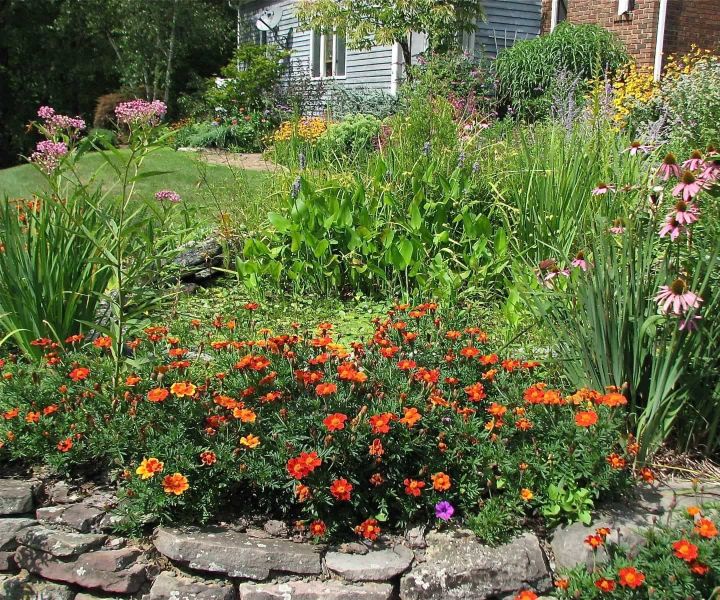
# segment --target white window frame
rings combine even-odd
[[[345,71],[343,75],[336,75],[338,58],[338,37],[344,36],[338,36],[337,32],[333,32],[332,37],[332,53],[333,57],[332,68],[333,75],[325,75],[325,59],[326,39],[328,34],[323,33],[319,35],[319,43],[320,47],[319,58],[319,76],[311,76],[311,79],[317,80],[322,79],[335,79],[339,80],[346,79],[347,75],[347,46],[345,46]],[[310,59],[310,72],[312,75],[313,69],[313,50],[316,38],[318,34],[315,30],[311,30],[309,61]]]
[[[630,0],[618,0],[618,8],[617,12],[618,16],[621,16],[627,13],[631,10],[631,4]]]
[[[550,31],[553,31],[560,21],[558,21],[560,0],[552,0],[551,9],[551,18]],[[567,12],[567,3],[565,6]],[[566,16],[564,20],[567,18],[567,14]]]

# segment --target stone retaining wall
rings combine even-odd
[[[331,547],[292,539],[285,524],[270,520],[261,529],[245,525],[198,528],[157,527],[151,540],[132,540],[112,535],[114,496],[110,491],[89,487],[81,491],[62,482],[45,487],[38,481],[0,479],[0,599],[87,600],[98,598],[164,600],[428,600],[448,598],[474,600],[509,599],[525,587],[544,594],[552,589],[552,567],[573,565],[593,558],[582,543],[589,530],[579,523],[557,529],[550,541],[542,541],[529,532],[498,548],[484,546],[468,531],[428,532],[416,527],[403,538],[386,537],[371,545],[358,542]],[[642,541],[635,531],[679,506],[686,506],[700,501],[686,483],[678,489],[644,491],[634,506],[606,506],[597,516],[595,524],[613,527],[613,539],[633,545]],[[704,490],[704,500],[720,498],[720,487]]]

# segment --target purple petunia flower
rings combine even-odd
[[[455,510],[451,503],[444,500],[439,502],[435,506],[435,511],[436,517],[442,520],[447,521],[451,519],[454,514]]]

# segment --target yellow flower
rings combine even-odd
[[[257,448],[260,444],[260,438],[251,434],[249,434],[240,438],[240,444],[244,446],[252,449]]]
[[[155,458],[152,457],[143,459],[143,460],[136,470],[136,474],[140,476],[144,480],[154,477],[155,474],[161,472],[164,467],[164,463]]]

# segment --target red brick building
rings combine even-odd
[[[557,23],[563,20],[578,24],[594,23],[614,32],[641,65],[653,65],[658,76],[665,56],[688,52],[692,45],[713,49],[720,46],[720,0],[542,0],[541,32],[551,31]]]

